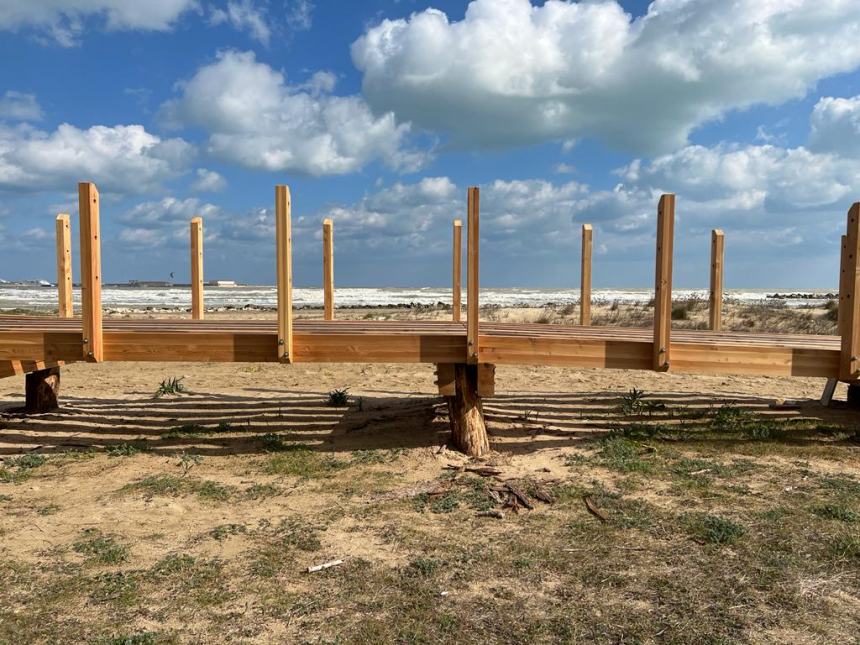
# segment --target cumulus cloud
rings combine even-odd
[[[210,203],[203,202],[195,198],[180,199],[173,196],[169,196],[160,200],[143,202],[120,214],[117,220],[123,225],[119,232],[119,240],[129,247],[136,248],[144,247],[151,248],[166,246],[187,247],[190,221],[193,217],[203,217],[207,241],[217,237],[213,232],[224,215],[221,208]]]
[[[550,0],[537,7],[527,0],[475,0],[469,4],[463,20],[453,22],[440,10],[428,9],[406,19],[386,20],[366,31],[352,46],[353,62],[363,74],[363,92],[374,109],[394,112],[400,120],[428,130],[447,132],[459,145],[500,146],[592,136],[617,147],[647,153],[670,151],[684,145],[691,130],[730,111],[756,104],[776,104],[802,96],[821,78],[855,69],[860,63],[860,4],[851,0],[791,0],[787,2],[684,0],[654,0],[643,17],[632,19],[615,0],[576,3]]]
[[[424,162],[425,155],[404,148],[409,126],[397,123],[393,114],[389,112],[376,116],[359,96],[332,96],[333,76],[317,77],[313,88],[288,86],[282,73],[256,60],[252,52],[227,51],[220,54],[215,62],[202,68],[190,79],[180,84],[181,95],[163,106],[162,114],[168,124],[203,128],[209,132],[208,151],[215,156],[254,169],[273,171],[295,171],[315,175],[342,174],[354,171],[374,160],[380,160],[392,168],[414,170]]]
[[[255,4],[253,0],[229,0],[224,8],[213,8],[210,18],[210,22],[215,25],[227,23],[240,31],[246,31],[255,39],[265,45],[269,44],[271,37],[271,31],[266,9],[263,5]]]
[[[163,139],[146,131],[142,125],[96,126],[83,130],[68,124],[62,124],[51,134],[24,124],[13,127],[0,126],[0,190],[14,191],[74,190],[77,181],[89,180],[96,182],[102,192],[139,193],[155,189],[163,182],[180,176],[193,155],[193,147],[182,139]]]
[[[16,91],[8,90],[0,99],[0,120],[17,121],[37,121],[42,119],[42,111],[34,95]]]
[[[860,95],[848,98],[822,97],[814,107],[811,118],[811,128],[809,145],[811,149],[819,151],[830,151],[849,158],[855,158],[860,157]]]
[[[112,31],[135,30],[166,31],[170,29],[184,13],[199,8],[198,0],[54,0],[48,2],[40,1],[0,0],[0,29],[15,31],[25,28],[31,28],[62,46],[73,46],[77,44],[84,29],[84,21],[90,17],[100,20],[105,29]]]
[[[200,192],[219,192],[226,188],[227,182],[225,178],[217,172],[203,168],[196,169],[197,178],[191,185],[192,190]]]

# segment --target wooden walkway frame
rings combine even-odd
[[[101,269],[100,233],[99,210],[99,193],[94,183],[79,183],[79,193],[80,236],[81,256],[81,283],[84,359],[93,362],[103,361],[103,341],[101,295],[101,284],[102,280]]]
[[[66,214],[58,214],[56,220],[56,251],[57,273],[58,307],[58,317],[63,318],[72,318],[74,314],[73,307],[73,287],[72,272],[70,216]]]
[[[653,368],[657,371],[666,371],[670,368],[671,346],[672,286],[675,194],[663,194],[659,200],[657,222],[654,321],[653,360]]]
[[[333,223],[331,219],[325,219],[323,222],[323,274],[324,296],[324,319],[330,321],[334,319],[334,286],[333,277],[334,273],[333,260]]]
[[[192,319],[201,321],[204,317],[203,252],[203,222],[201,217],[194,217],[190,223],[190,251],[191,275],[192,305],[191,307]]]
[[[461,298],[462,274],[462,221],[456,218],[453,222],[453,251],[452,256],[453,260],[452,275],[452,320],[458,323],[461,319],[461,311],[462,307]]]
[[[591,308],[592,302],[592,251],[593,233],[591,224],[582,224],[581,276],[580,315],[580,325],[585,326],[590,326],[592,321]]]
[[[654,329],[479,322],[479,189],[469,188],[467,203],[467,321],[292,320],[290,194],[286,186],[275,187],[278,303],[277,320],[102,319],[99,193],[92,183],[80,183],[79,192],[82,303],[82,319],[0,315],[0,376],[38,374],[27,382],[28,394],[40,390],[46,407],[59,386],[59,366],[78,361],[385,363],[435,363],[440,393],[448,396],[455,436],[462,431],[460,446],[478,456],[490,446],[484,437],[481,397],[494,395],[495,365],[540,365],[579,368],[656,370],[680,373],[815,377],[860,383],[860,262],[860,202],[850,207],[841,256],[839,336],[671,330],[672,263],[675,199],[671,194],[661,196],[657,217]],[[326,275],[329,292],[333,287],[330,271]],[[326,251],[323,256],[331,257],[331,234]]]
[[[724,232],[719,229],[712,230],[711,249],[709,312],[709,328],[713,331],[720,331],[722,326],[723,285],[724,249]]]

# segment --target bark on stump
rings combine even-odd
[[[478,394],[478,374],[476,365],[456,364],[454,368],[455,372],[454,377],[456,389],[455,395],[446,397],[449,410],[449,414],[452,431],[452,442],[457,449],[472,457],[479,457],[489,451],[489,442],[485,424],[481,400]]]
[[[54,367],[29,373],[25,377],[25,413],[32,414],[49,412],[58,409],[58,396],[60,388],[60,367]]]

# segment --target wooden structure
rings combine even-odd
[[[334,270],[333,265],[333,223],[331,219],[325,219],[323,222],[323,277],[324,299],[324,319],[330,321],[334,319],[334,278],[333,274]]]
[[[724,236],[723,231],[715,228],[712,232],[710,276],[709,309],[709,328],[713,331],[720,331],[722,327],[723,279],[724,253]]]
[[[593,233],[591,224],[583,224],[582,229],[581,274],[580,315],[580,325],[587,326],[591,325],[591,300],[592,278],[592,247]]]
[[[855,296],[860,290],[860,203],[850,209],[842,259],[840,286],[840,336],[736,333],[671,329],[672,256],[675,198],[666,194],[659,200],[653,329],[479,322],[479,190],[470,187],[467,202],[467,320],[461,321],[401,321],[293,320],[291,258],[290,193],[286,185],[275,188],[276,240],[277,320],[102,319],[98,190],[92,183],[79,185],[82,306],[81,318],[0,316],[0,376],[26,373],[27,408],[37,413],[57,405],[60,365],[77,361],[326,362],[395,363],[435,363],[439,392],[448,399],[454,443],[470,455],[480,455],[489,448],[480,399],[494,394],[495,366],[533,364],[583,368],[611,368],[696,373],[818,377],[860,382],[860,303]],[[327,302],[333,309],[331,223],[323,231]],[[458,266],[454,261],[455,298]]]
[[[201,217],[196,217],[191,220],[190,227],[190,250],[192,305],[191,310],[193,320],[202,320],[204,316],[203,283],[203,225]]]
[[[71,236],[70,219],[68,214],[59,214],[56,219],[56,238],[58,305],[58,314],[60,318],[73,318],[73,291],[71,249]]]

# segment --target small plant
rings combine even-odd
[[[236,535],[246,532],[246,526],[239,524],[232,523],[228,524],[225,524],[214,527],[209,533],[210,537],[218,541],[223,541],[227,536]]]
[[[644,395],[645,397],[645,392],[634,387],[627,393],[621,397],[620,410],[625,416],[638,416],[642,414],[645,406]]]
[[[90,563],[111,565],[125,562],[128,558],[128,551],[126,547],[116,542],[112,537],[103,535],[97,528],[83,529],[83,539],[77,542],[73,546],[74,551],[86,556]]]
[[[335,389],[327,393],[328,395],[327,405],[334,407],[343,407],[349,404],[348,388],[341,389]]]
[[[133,634],[116,636],[97,641],[98,645],[156,645],[159,641],[159,632],[146,631],[148,632],[138,632]]]
[[[641,458],[638,444],[628,439],[620,437],[604,440],[600,453],[600,463],[609,468],[625,472],[648,472],[652,471],[652,465]]]
[[[49,504],[48,506],[40,507],[37,511],[37,513],[42,516],[47,516],[55,514],[60,510],[59,506],[55,504]]]
[[[844,506],[836,504],[827,504],[813,508],[813,513],[824,519],[834,520],[851,523],[860,521],[860,516],[859,514]]]
[[[413,577],[433,577],[441,568],[441,563],[438,559],[421,557],[414,560],[409,563],[404,573],[408,576]]]
[[[193,467],[202,463],[204,458],[201,455],[190,453],[183,451],[175,456],[180,459],[176,466],[181,467],[183,476],[188,474],[188,473]]]
[[[839,308],[837,300],[831,299],[826,302],[824,307],[825,311],[824,318],[829,321],[834,322],[838,321],[838,310]]]
[[[693,518],[691,522],[691,528],[695,536],[707,543],[725,545],[734,543],[746,533],[745,527],[731,520],[717,516],[711,515],[701,515]]]
[[[47,459],[44,455],[36,453],[31,453],[10,459],[8,463],[11,466],[17,467],[20,469],[33,469],[41,466],[46,463]]]
[[[106,449],[107,454],[112,457],[128,457],[149,451],[149,447],[141,444],[122,443],[107,446]]]
[[[177,395],[185,392],[187,390],[182,382],[184,377],[173,377],[168,379],[162,380],[155,393],[155,398],[160,398],[169,395]]]

